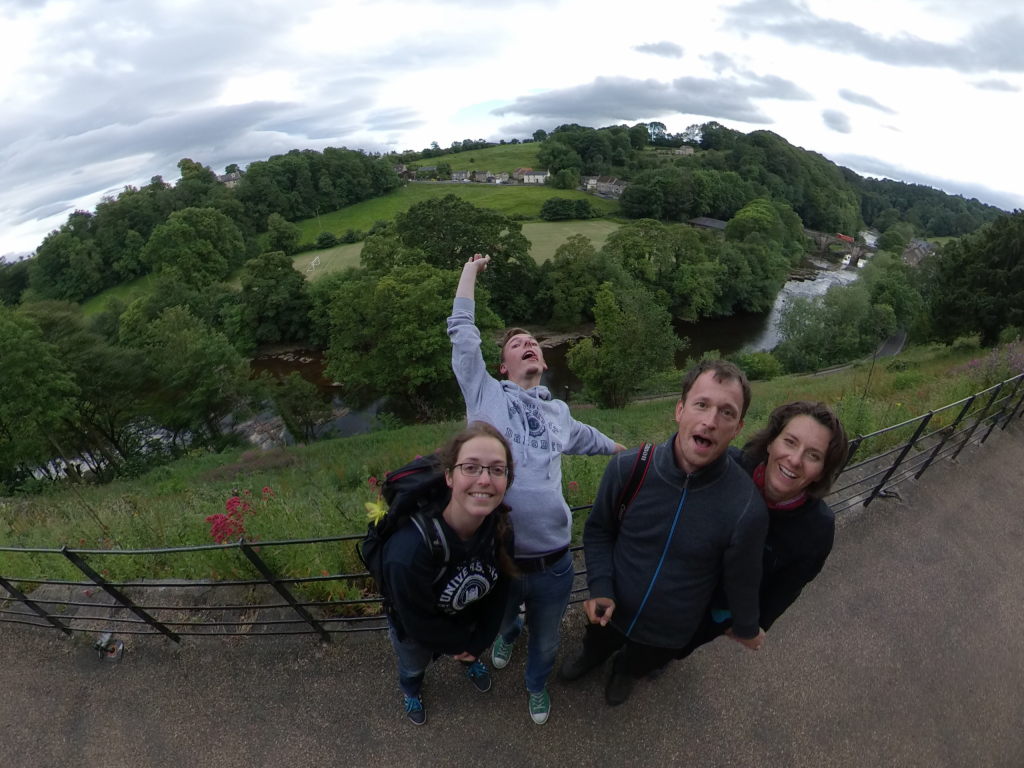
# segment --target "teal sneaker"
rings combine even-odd
[[[503,669],[509,662],[513,647],[513,643],[506,642],[499,634],[493,642],[491,654],[492,663],[495,669]]]
[[[551,705],[550,697],[546,687],[540,693],[529,693],[528,705],[531,717],[534,722],[539,725],[545,724],[549,717]]]
[[[483,693],[488,692],[491,688],[491,678],[488,670],[485,664],[478,660],[466,667],[466,674],[477,690]]]
[[[426,720],[426,712],[421,698],[406,696],[404,699],[404,709],[407,717],[410,722],[417,726],[425,724]]]

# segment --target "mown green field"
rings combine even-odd
[[[609,235],[621,225],[606,219],[597,220],[556,222],[524,222],[523,233],[531,242],[530,254],[539,265],[552,258],[558,247],[566,242],[571,235],[582,234],[589,238],[597,249],[601,248]],[[307,251],[296,255],[293,261],[295,269],[306,274],[308,280],[314,280],[324,275],[351,267],[358,267],[363,243],[340,245],[330,249]]]
[[[368,230],[376,221],[389,221],[415,204],[423,201],[454,194],[479,207],[492,209],[509,216],[520,216],[531,219],[539,218],[541,207],[546,200],[552,197],[589,200],[597,212],[604,217],[618,213],[618,203],[575,190],[559,190],[545,186],[529,186],[465,183],[440,183],[418,182],[408,184],[385,196],[365,201],[336,211],[298,222],[302,242],[313,242],[320,232],[327,231],[339,236],[349,229]]]
[[[535,142],[523,144],[508,144],[482,149],[443,155],[435,158],[426,158],[410,164],[411,168],[447,163],[452,170],[474,170],[489,171],[493,173],[510,172],[522,167],[538,169],[537,152],[541,145]]]
[[[83,314],[88,317],[99,313],[105,310],[110,301],[119,300],[126,306],[130,304],[136,299],[147,295],[152,292],[153,275],[145,275],[129,282],[114,286],[86,300],[82,305]]]
[[[527,222],[523,224],[523,233],[531,242],[531,254],[535,261],[540,264],[552,258],[558,247],[563,244],[574,234],[582,234],[589,238],[598,250],[602,247],[610,234],[620,227],[619,223],[607,219],[556,222]]]

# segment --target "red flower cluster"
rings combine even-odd
[[[567,486],[569,492],[574,493],[578,492],[579,488],[578,482],[574,481],[570,481]]]
[[[254,512],[250,504],[237,494],[228,499],[225,503],[226,513],[219,513],[206,517],[205,521],[210,524],[210,535],[216,543],[221,544],[245,535],[244,516]]]

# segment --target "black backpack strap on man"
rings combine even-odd
[[[627,482],[617,500],[615,522],[616,530],[620,525],[628,507],[639,493],[651,464],[656,446],[652,443],[645,442],[640,445]]]

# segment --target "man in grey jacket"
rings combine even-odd
[[[716,584],[721,580],[734,615],[731,637],[754,651],[761,647],[765,635],[758,625],[758,591],[768,516],[761,496],[751,479],[727,453],[729,442],[739,434],[751,397],[745,374],[729,362],[704,360],[687,373],[675,411],[677,433],[654,449],[642,484],[620,518],[618,503],[636,460],[636,450],[620,454],[608,465],[583,533],[591,598],[583,603],[589,622],[581,654],[563,665],[559,675],[566,680],[578,679],[619,649],[605,693],[608,704],[618,705],[627,699],[635,679],[661,668],[685,647],[701,621]]]
[[[515,561],[522,576],[511,586],[505,619],[492,649],[492,662],[499,670],[507,664],[513,645],[524,625],[518,615],[521,602],[525,604],[528,629],[528,652],[525,674],[529,712],[535,723],[544,724],[550,712],[550,698],[546,684],[558,651],[561,620],[569,601],[574,577],[573,558],[569,551],[572,516],[562,494],[561,454],[611,454],[624,448],[594,428],[573,419],[565,402],[551,397],[549,390],[540,383],[546,365],[537,339],[522,329],[510,329],[503,340],[499,372],[508,378],[499,382],[488,373],[480,348],[481,338],[475,323],[475,285],[478,274],[488,267],[490,257],[475,255],[464,265],[447,328],[452,344],[452,365],[466,404],[468,421],[483,420],[498,428],[513,450],[516,478],[506,494],[515,536]]]

